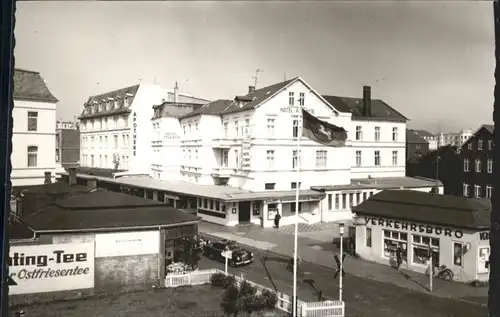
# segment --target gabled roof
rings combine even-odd
[[[359,215],[376,216],[388,218],[461,228],[478,229],[488,229],[490,226],[490,211],[491,207],[479,200],[460,196],[433,194],[424,192],[409,190],[385,190],[374,195],[367,200],[353,208],[353,212]]]
[[[342,112],[348,112],[352,113],[352,120],[375,120],[399,122],[407,122],[409,119],[387,104],[383,101],[378,99],[371,99],[371,116],[365,116],[363,113],[363,98],[357,98],[343,97],[328,95],[321,96],[330,103],[333,107]]]
[[[492,134],[494,133],[494,125],[483,125],[481,126],[487,130]]]
[[[429,142],[413,131],[408,129],[406,129],[406,143],[421,144],[429,143]]]
[[[415,129],[409,129],[412,131],[416,134],[422,137],[432,138],[436,137],[436,136],[429,132],[425,130]]]
[[[57,103],[58,99],[51,93],[41,76],[39,72],[32,71],[20,69],[14,69],[13,84],[13,99],[26,100],[33,101],[48,102]]]
[[[469,142],[472,140],[483,130],[487,132],[493,136],[494,134],[494,125],[483,124],[462,144],[460,148],[464,150],[467,145],[468,147]]]

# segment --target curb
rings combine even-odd
[[[381,281],[375,278],[349,273],[346,270],[345,275],[349,275],[364,279],[386,284],[391,284],[400,288],[406,289],[411,291],[438,298],[450,299],[478,306],[487,307],[487,304],[484,304],[473,301],[468,300],[458,297],[449,296],[443,295],[439,295],[435,293],[431,293],[417,290],[407,287],[401,286],[387,282]],[[280,253],[273,251],[260,249],[243,243],[237,242],[240,244],[255,249],[260,250],[269,254],[272,254],[283,257],[290,258],[291,256],[287,254]],[[314,265],[329,269],[334,269],[334,267],[330,267],[323,264],[316,263],[306,260],[302,260],[302,261],[312,265]],[[217,240],[222,238],[212,235],[209,233],[201,232],[200,230],[200,234],[210,237],[210,240]]]

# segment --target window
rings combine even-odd
[[[478,140],[478,150],[483,150],[483,140]]]
[[[493,141],[492,140],[488,140],[488,148],[489,150],[493,149]]]
[[[293,132],[293,138],[298,138],[299,122],[298,120],[293,120],[293,129],[292,134]]]
[[[224,138],[227,138],[228,136],[228,122],[224,122],[223,125],[223,134]]]
[[[463,196],[468,197],[469,197],[469,185],[465,183],[463,185]]]
[[[362,165],[362,152],[359,150],[357,150],[356,153],[356,166],[359,167]]]
[[[187,129],[186,125],[183,125],[183,131],[185,137],[187,134]]]
[[[208,199],[204,199],[203,202],[203,208],[208,208]]]
[[[217,199],[215,202],[215,210],[220,211],[220,203]]]
[[[235,150],[235,159],[236,169],[240,168],[239,167],[239,154],[238,150]]]
[[[108,143],[108,138],[106,135],[104,138],[104,145],[107,149]]]
[[[291,203],[291,213],[295,213],[296,211],[296,207],[297,207],[295,202],[293,203]],[[300,201],[298,204],[298,210],[299,214],[301,212],[301,208],[302,204]]]
[[[463,266],[463,244],[459,242],[454,242],[453,244],[453,248],[454,252],[453,261],[454,265],[459,266]]]
[[[492,159],[488,159],[487,162],[487,173],[492,173],[493,165],[493,161]]]
[[[465,158],[464,161],[464,172],[469,172],[470,170],[469,163],[470,163],[469,159]]]
[[[235,129],[236,137],[239,137],[240,132],[239,129],[240,131],[239,126],[239,122],[236,120],[234,123],[234,124]]]
[[[356,126],[356,137],[355,135],[356,140],[361,141],[362,139],[362,127],[360,126]]]
[[[118,135],[115,135],[113,136],[114,140],[114,149],[117,149],[118,147]]]
[[[361,193],[356,193],[356,200],[355,204],[358,205],[361,203]]]
[[[486,187],[486,198],[491,198],[492,196],[492,186],[488,185]]]
[[[396,142],[398,139],[398,129],[397,127],[393,127],[392,130],[392,140]]]
[[[265,183],[265,190],[274,190],[275,188],[275,183]]]
[[[267,119],[267,130],[268,136],[272,137],[273,136],[275,135],[275,119]]]
[[[384,256],[388,258],[395,257],[396,255],[397,246],[401,246],[405,252],[404,252],[403,256],[403,260],[406,261],[407,257],[407,248],[408,240],[407,233],[396,231],[387,230],[383,230],[384,242]]]
[[[333,207],[332,200],[332,196],[333,196],[332,194],[328,194],[328,210],[332,210],[332,205]]]
[[[376,150],[378,151],[374,151],[374,162],[375,166],[379,166],[381,165],[380,152],[380,151]]]
[[[106,168],[108,165],[108,157],[106,154],[104,157],[104,167]]]
[[[474,185],[474,194],[476,198],[481,198],[481,186],[479,185]]]
[[[210,201],[210,209],[214,209],[214,202],[211,198]]]
[[[477,172],[481,172],[481,161],[480,159],[476,159],[475,162],[475,171]]]
[[[30,167],[36,167],[37,165],[38,147],[36,146],[28,146],[27,151],[27,166]]]
[[[397,166],[398,164],[398,152],[396,151],[392,151],[392,164],[393,166]]]
[[[102,163],[103,165],[102,159],[102,155],[99,155],[99,167],[102,168]]]
[[[267,165],[268,169],[270,169],[274,168],[274,154],[275,154],[274,150],[268,150],[267,153]]]
[[[363,200],[364,202],[367,198],[367,192],[363,192]]]
[[[316,168],[326,168],[327,166],[327,151],[325,150],[319,150],[317,151],[316,152]]]
[[[347,194],[342,194],[342,202],[341,209],[346,209],[347,201]]]
[[[292,182],[291,185],[291,189],[297,189],[297,182]],[[298,187],[300,190],[301,186],[301,182],[298,182]]]
[[[468,146],[468,150],[472,150],[472,143],[469,143]]]
[[[294,92],[289,92],[289,106],[294,106]]]
[[[303,93],[299,93],[299,98],[298,100],[299,106],[304,106],[305,102],[305,94]]]
[[[38,116],[38,112],[33,112],[29,111],[28,114],[28,131],[37,131]]]
[[[300,164],[300,160],[297,150],[293,150],[292,161],[292,167],[293,169],[298,168]]]
[[[336,194],[335,197],[335,209],[338,210],[340,209],[340,194]]]
[[[366,247],[372,247],[372,229],[370,228],[365,227],[366,229]]]
[[[94,161],[94,155],[91,155],[91,167],[94,167],[95,162]]]
[[[245,122],[244,131],[242,132],[243,136],[246,136],[250,135],[250,121],[249,119],[245,119]]]
[[[417,235],[413,235],[413,263],[418,264],[427,265],[429,257],[428,251],[430,246],[432,250],[433,263],[434,262],[438,263],[439,259],[439,238],[433,238],[426,236]]]
[[[377,126],[375,128],[375,133],[374,138],[375,136],[375,141],[380,141],[380,128],[381,127]]]
[[[354,194],[350,193],[349,196],[349,208],[351,208],[354,204],[354,200],[353,202],[354,198]]]

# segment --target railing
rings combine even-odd
[[[297,299],[297,316],[302,317],[344,317],[345,311],[345,306],[344,302],[338,301],[305,302]],[[212,275],[216,273],[223,273],[223,271],[216,269],[211,269],[209,270],[198,270],[193,272],[179,273],[171,273],[167,275],[165,279],[165,287],[169,288],[183,286],[188,286],[208,284]],[[266,289],[276,293],[278,300],[276,306],[276,308],[286,312],[292,312],[292,297],[282,292],[278,292],[247,280],[247,282],[254,286],[260,291],[266,290]],[[235,276],[237,282],[239,283],[245,280],[241,277]]]

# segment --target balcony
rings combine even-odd
[[[218,138],[220,139],[213,139],[212,142],[212,148],[230,148],[231,146],[236,144],[236,139]]]
[[[230,177],[233,173],[234,175],[234,168],[226,167],[220,167],[216,168],[213,168],[212,174],[210,174],[214,177]]]

